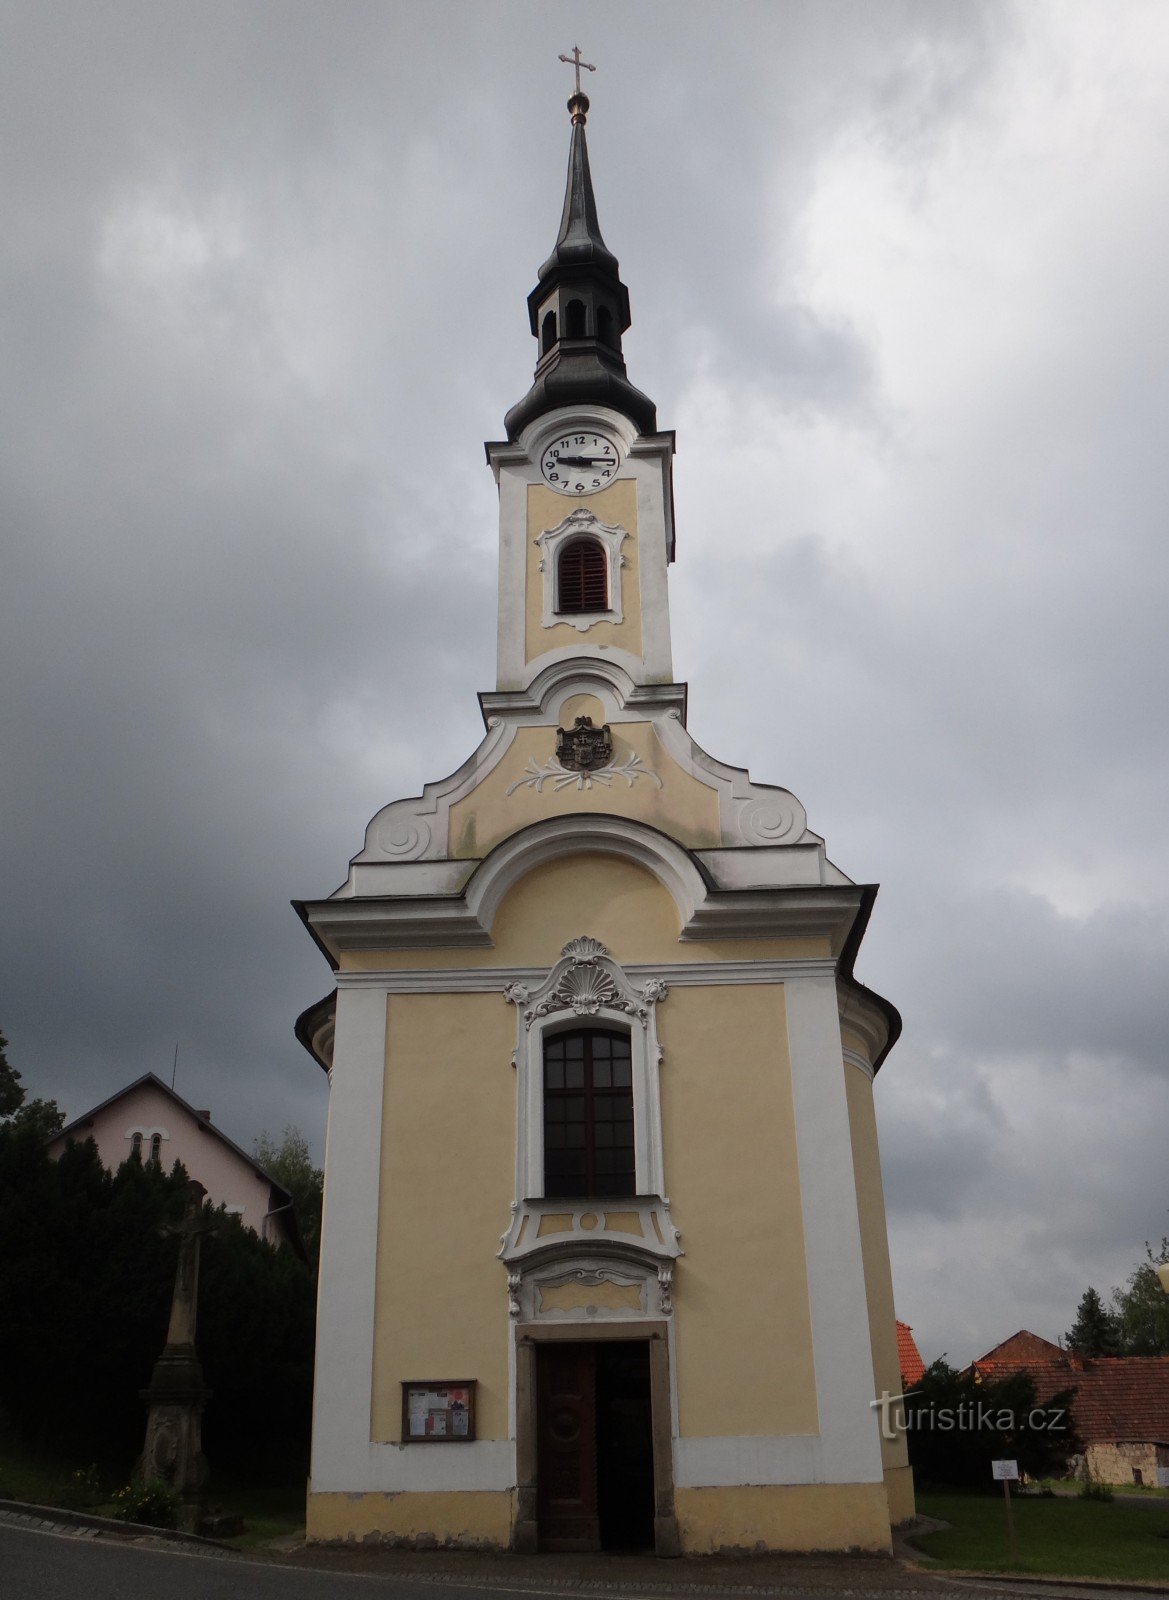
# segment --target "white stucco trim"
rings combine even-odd
[[[314,1469],[310,1483],[310,1492],[386,1493],[436,1491],[506,1491],[516,1484],[515,1445],[512,1439],[478,1440],[452,1445],[379,1443],[367,1441],[363,1451],[352,1455],[343,1482],[325,1481]]]
[[[636,451],[631,459],[636,474],[638,514],[638,561],[644,673],[648,679],[671,679],[673,672],[667,566],[672,558],[672,527],[669,523],[671,458],[670,450],[657,447],[638,459]]]
[[[568,1029],[591,1027],[610,1029],[629,1036],[631,1049],[636,1195],[664,1195],[664,1181],[659,1069],[661,1055],[656,1026],[656,1004],[667,995],[666,985],[654,975],[636,986],[606,949],[583,934],[566,945],[560,958],[536,985],[516,981],[505,986],[504,995],[517,1009],[517,1040],[514,1058],[517,1075],[517,1120],[515,1196],[518,1203],[544,1196],[543,1059],[545,1038]],[[610,990],[610,999],[602,1004],[589,994],[575,1003],[566,997],[571,987],[587,988],[590,983]],[[597,1202],[590,1209],[623,1209],[617,1201]]]
[[[645,867],[663,884],[678,905],[684,926],[706,897],[706,887],[687,850],[659,832],[622,818],[605,815],[589,816],[574,813],[528,826],[498,845],[479,867],[466,888],[467,906],[482,928],[490,929],[502,899],[514,884],[535,869],[564,855],[597,852],[618,856]]]
[[[736,1487],[746,1485],[772,1485],[876,1481],[871,1478],[855,1479],[841,1473],[840,1464],[832,1461],[819,1435],[791,1435],[775,1437],[762,1436],[674,1438],[674,1477],[676,1487]]]
[[[800,1179],[819,1428],[821,1477],[833,1482],[880,1482],[882,1463],[877,1415],[873,1409],[871,1344],[835,981],[828,977],[809,977],[786,986],[785,998]]]
[[[874,1069],[871,1062],[852,1049],[846,1047],[843,1051],[843,1059],[846,1064],[856,1067],[872,1082],[874,1075]]]
[[[371,1417],[383,1098],[385,1068],[387,1003],[384,989],[348,989],[337,994],[334,1059],[326,1140],[326,1180],[321,1243],[311,1477],[314,1490],[354,1490],[368,1485],[371,1467]]]
[[[499,498],[499,543],[497,651],[497,684],[500,689],[519,687],[522,679],[525,651],[525,629],[527,510],[528,483],[535,481],[536,466],[530,460],[508,460],[508,470],[496,470]]]
[[[619,447],[624,462],[639,436],[636,427],[627,416],[608,407],[587,403],[561,407],[543,413],[532,420],[520,435],[519,446],[532,469],[534,482],[542,482],[538,464],[544,450],[561,432],[603,430],[613,436]]]
[[[644,674],[643,662],[630,652],[615,646],[590,646],[591,657],[581,658],[582,645],[578,644],[545,652],[524,667],[521,677],[521,687],[527,691],[552,667],[562,667],[570,663],[579,665],[583,677],[595,661],[621,668],[635,684]]]
[[[486,967],[457,969],[381,969],[337,973],[337,988],[377,988],[389,993],[498,993],[511,984],[537,985],[546,975],[545,969],[522,967]],[[714,962],[630,964],[623,969],[631,980],[661,977],[672,987],[779,983],[806,976],[834,974],[836,963],[830,958],[785,959]]]
[[[542,575],[542,627],[548,628],[561,624],[571,625],[581,634],[600,622],[620,623],[624,621],[622,572],[626,562],[620,548],[628,535],[626,528],[601,522],[589,508],[580,505],[553,528],[544,530],[533,542],[540,553],[539,569]],[[559,556],[564,545],[580,537],[595,540],[605,552],[608,604],[606,610],[584,613],[561,613],[559,609]]]

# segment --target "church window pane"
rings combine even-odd
[[[160,1162],[162,1140],[159,1133],[152,1134],[150,1149],[150,1161],[156,1164]]]
[[[143,1141],[143,1134],[139,1131],[135,1131],[131,1137],[131,1149],[132,1153],[141,1157]]]
[[[605,551],[599,541],[590,537],[570,540],[560,552],[557,568],[557,612],[561,615],[608,611],[608,577]]]
[[[549,1037],[544,1045],[544,1102],[545,1196],[550,1198],[628,1196],[636,1193],[631,1046],[628,1034],[599,1030],[581,1030]]]

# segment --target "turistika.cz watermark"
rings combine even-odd
[[[1012,1408],[997,1406],[980,1401],[962,1402],[955,1406],[903,1409],[904,1403],[923,1391],[892,1394],[887,1390],[870,1403],[870,1408],[879,1411],[882,1438],[894,1442],[903,1432],[997,1432],[1015,1434],[1021,1431],[1042,1432],[1062,1432],[1068,1427],[1066,1409],[1057,1407],[1035,1407],[1020,1415]]]

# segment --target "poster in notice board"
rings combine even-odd
[[[402,1434],[403,1442],[466,1442],[474,1439],[474,1416],[475,1380],[403,1382]]]

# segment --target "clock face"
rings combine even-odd
[[[573,496],[589,495],[605,487],[615,477],[620,461],[618,447],[612,438],[602,432],[591,430],[567,432],[554,438],[544,450],[540,458],[540,468],[543,478],[556,492]]]

